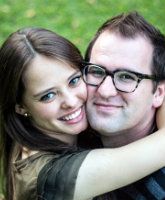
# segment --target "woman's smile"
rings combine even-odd
[[[60,118],[60,120],[66,121],[68,124],[72,124],[79,123],[82,119],[83,118],[85,113],[84,114],[84,109],[85,108],[81,107],[75,111],[70,113],[71,114],[67,114],[66,116]]]

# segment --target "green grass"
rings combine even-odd
[[[152,0],[148,1],[142,0],[126,0],[122,1],[118,0],[55,0],[13,0],[0,0],[0,45],[8,35],[13,32],[22,27],[29,26],[38,26],[50,29],[64,36],[69,39],[73,42],[79,47],[82,52],[84,52],[88,43],[98,27],[107,19],[122,12],[136,10],[140,12],[144,17],[159,28],[165,33],[165,16],[164,11],[165,5],[165,1],[159,0]]]

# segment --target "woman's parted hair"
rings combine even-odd
[[[24,91],[24,87],[22,77],[26,67],[28,67],[37,54],[43,55],[55,59],[59,59],[59,58],[68,62],[74,67],[80,68],[82,61],[82,57],[79,51],[71,42],[55,33],[51,31],[45,29],[39,28],[25,28],[18,31],[10,35],[2,46],[0,50],[0,86],[1,96],[0,94],[1,121],[4,123],[0,125],[3,126],[5,131],[9,134],[11,138],[15,140],[19,143],[27,146],[34,149],[40,149],[47,150],[53,147],[49,147],[52,142],[49,141],[49,137],[42,134],[37,131],[38,135],[36,135],[36,131],[31,125],[30,127],[29,121],[15,112],[15,107],[16,103],[21,103],[22,97]],[[48,140],[48,144],[44,143]],[[33,131],[35,135],[34,138]]]

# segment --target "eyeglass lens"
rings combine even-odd
[[[130,72],[124,71],[117,71],[114,73],[107,72],[106,70],[98,66],[92,65],[87,65],[85,69],[85,73],[84,78],[86,83],[91,85],[96,86],[100,85],[109,74],[113,80],[113,82],[117,90],[119,90],[125,92],[130,92],[134,91],[137,86],[138,82],[138,77],[134,74]]]

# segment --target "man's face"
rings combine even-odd
[[[160,104],[156,102],[156,94],[159,92],[157,91],[153,95],[153,81],[145,79],[140,82],[136,90],[132,93],[128,93],[117,91],[110,76],[108,76],[100,86],[96,87],[92,86],[88,86],[88,94],[87,109],[89,121],[93,129],[97,130],[100,134],[107,135],[114,135],[122,133],[126,131],[128,133],[136,130],[136,132],[146,129],[151,125],[154,116],[155,110]],[[124,38],[118,34],[112,32],[104,31],[99,37],[96,41],[92,49],[90,61],[91,63],[103,66],[108,70],[112,72],[118,69],[125,69],[140,73],[152,75],[151,71],[153,48],[149,41],[144,37],[140,35],[134,38]]]

